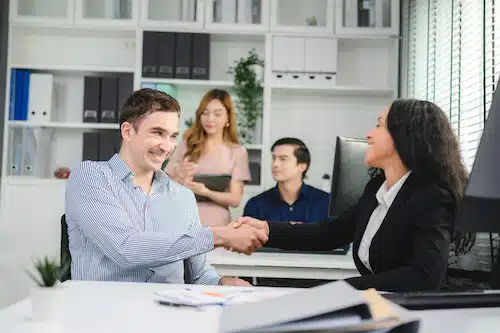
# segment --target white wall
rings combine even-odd
[[[270,145],[283,136],[295,136],[305,141],[313,155],[307,182],[320,187],[322,174],[331,174],[336,136],[363,137],[376,122],[377,115],[390,103],[397,84],[397,41],[389,38],[357,38],[353,40],[346,38],[339,41],[337,84],[347,89],[288,89],[266,86],[265,107],[262,123],[262,137],[255,143],[262,144],[262,187],[246,187],[243,201],[239,208],[231,209],[233,217],[241,215],[244,205],[249,198],[274,185],[270,172]],[[58,128],[42,132],[50,144],[42,150],[49,167],[39,175],[46,179],[12,178],[4,180],[0,216],[0,307],[26,297],[32,284],[25,271],[36,257],[47,255],[58,258],[60,249],[60,218],[64,211],[64,199],[65,181],[49,178],[56,167],[64,166],[72,168],[82,159],[82,130]],[[98,75],[106,72],[140,72],[140,46],[136,45],[141,39],[134,29],[122,31],[113,28],[96,30],[17,26],[12,32],[9,64],[13,67],[37,68],[54,73],[55,98],[52,122],[82,122],[83,79],[86,74]],[[270,65],[270,34],[260,36],[216,34],[211,43],[211,80],[228,81],[233,79],[227,72],[228,67],[252,48]],[[184,121],[193,115],[202,96],[212,86],[180,86],[177,96],[182,108],[180,130],[185,131]],[[302,15],[295,17],[291,11],[284,11],[285,22],[303,22]],[[321,10],[306,15],[317,15],[321,24]],[[322,1],[315,0],[315,9]],[[289,8],[298,8],[289,4]]]

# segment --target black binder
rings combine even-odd
[[[98,161],[99,159],[99,133],[97,132],[84,132],[83,135],[83,139],[82,160],[85,161],[85,160]]]
[[[158,77],[158,46],[157,48],[160,32],[144,31],[143,36],[142,64],[142,77]]]
[[[128,97],[133,93],[134,89],[133,84],[134,79],[133,74],[123,74],[118,77],[118,85],[117,108],[117,122],[119,119],[119,115],[122,107]]]
[[[174,77],[181,79],[189,79],[190,75],[192,47],[192,40],[191,33],[176,33],[175,44],[175,72]]]
[[[175,33],[171,32],[161,32],[158,36],[157,44],[158,50],[158,77],[163,78],[174,78],[174,70],[175,48]]]
[[[106,161],[110,159],[120,148],[117,146],[119,130],[103,130],[99,135],[99,160]]]
[[[118,116],[117,107],[118,85],[118,81],[116,77],[109,76],[107,77],[101,77],[101,103],[100,122],[105,123],[116,123]]]
[[[84,76],[84,91],[83,114],[83,122],[99,122],[100,116],[100,108],[101,86],[101,81],[99,77]]]
[[[209,80],[210,60],[210,34],[194,33],[192,35],[192,59],[191,72],[190,79]]]

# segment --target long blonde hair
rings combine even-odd
[[[201,115],[211,101],[215,99],[219,100],[224,106],[227,112],[228,118],[228,126],[224,127],[223,140],[226,144],[235,145],[239,144],[237,133],[236,117],[233,103],[230,95],[226,90],[216,89],[212,89],[205,94],[200,102],[196,112],[196,118],[192,126],[185,132],[184,137],[187,146],[187,150],[184,156],[189,158],[193,162],[197,162],[201,156],[205,148],[206,142],[206,134],[201,124]]]

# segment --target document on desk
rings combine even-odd
[[[162,304],[176,306],[199,307],[219,305],[227,305],[261,301],[269,298],[282,296],[290,291],[264,290],[244,287],[246,288],[242,289],[236,288],[223,291],[217,291],[201,290],[198,288],[192,288],[186,287],[186,288],[156,292],[157,300]]]
[[[232,304],[222,307],[220,316],[219,327],[219,333],[235,333],[308,332],[390,332],[397,328],[399,333],[418,333],[420,321],[407,311],[388,301],[374,290],[358,291],[344,281],[338,281],[319,286],[254,302]]]

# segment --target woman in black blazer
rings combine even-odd
[[[262,221],[247,217],[240,217],[235,224],[247,223],[268,231],[269,239],[266,245],[275,248],[299,250],[332,250],[352,242],[354,260],[361,276],[347,279],[350,284],[359,289],[374,288],[385,291],[405,291],[438,290],[443,284],[451,247],[456,252],[467,252],[473,244],[473,237],[452,232],[458,203],[461,198],[468,174],[462,163],[458,143],[447,118],[440,108],[431,102],[411,99],[399,99],[380,115],[376,127],[367,134],[369,146],[365,156],[365,162],[379,172],[370,180],[357,204],[340,215],[336,221],[304,224]]]

